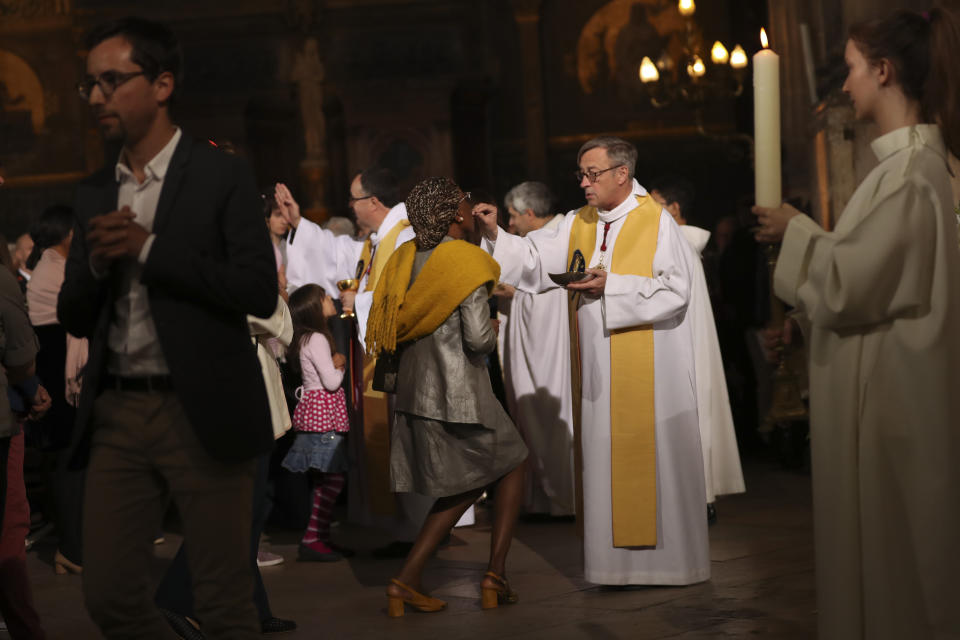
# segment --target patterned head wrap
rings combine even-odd
[[[405,200],[409,220],[416,234],[415,241],[418,250],[427,250],[436,247],[445,236],[456,217],[462,196],[459,188],[451,179],[443,177],[430,177],[417,184],[411,191]]]

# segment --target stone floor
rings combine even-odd
[[[384,585],[398,569],[401,561],[374,560],[368,551],[386,541],[378,532],[342,525],[334,535],[360,552],[354,559],[326,565],[295,563],[297,532],[271,531],[272,550],[285,556],[287,563],[262,570],[275,616],[296,619],[301,629],[290,637],[319,638],[465,639],[469,638],[556,639],[761,638],[786,640],[815,637],[816,620],[813,582],[809,477],[780,469],[775,463],[758,462],[746,465],[748,493],[719,500],[719,522],[711,528],[712,580],[689,587],[615,590],[583,582],[579,544],[572,522],[520,522],[508,564],[511,582],[521,596],[520,604],[486,612],[479,610],[479,581],[486,563],[489,528],[482,525],[456,530],[451,546],[439,552],[425,572],[425,586],[450,603],[447,611],[430,615],[409,612],[404,619],[389,619],[385,613]],[[79,576],[55,576],[51,568],[52,545],[46,544],[28,554],[37,605],[50,638],[76,640],[99,637],[81,605]],[[165,545],[157,547],[157,573],[175,552],[179,539],[172,534]]]

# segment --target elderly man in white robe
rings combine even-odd
[[[344,310],[353,310],[357,318],[357,332],[362,346],[374,289],[382,269],[396,248],[414,237],[403,202],[399,199],[396,177],[388,169],[373,167],[356,174],[350,185],[350,203],[360,227],[373,230],[363,241],[325,229],[300,215],[299,207],[286,186],[281,184],[276,187],[276,201],[291,227],[287,242],[287,278],[291,291],[307,283],[320,284],[330,296],[340,299]],[[433,501],[415,494],[398,494],[395,501],[388,491],[389,427],[392,411],[384,394],[371,389],[372,365],[363,367],[363,425],[355,425],[352,446],[357,461],[350,471],[350,493],[348,501],[351,521],[384,528],[395,538],[392,543],[377,551],[377,555],[401,557],[408,551]],[[337,282],[355,278],[360,280],[358,290],[339,291]]]
[[[703,456],[708,517],[711,522],[716,519],[715,501],[717,496],[745,492],[745,487],[715,322],[702,262],[698,259],[693,266],[693,285],[689,312],[692,316],[695,347],[698,413]],[[672,215],[699,258],[710,237],[710,231],[689,224],[685,215],[691,208],[693,199],[693,186],[684,179],[672,176],[660,177],[651,187],[649,194]]]
[[[573,427],[569,352],[556,346],[569,344],[569,329],[567,317],[568,295],[561,287],[535,294],[519,291],[509,285],[501,285],[494,290],[502,315],[499,337],[507,400],[510,412],[530,451],[524,507],[528,513],[568,516],[575,514],[575,487],[573,453]],[[564,215],[553,215],[554,198],[547,185],[537,182],[524,182],[509,190],[504,199],[509,215],[508,231],[521,237],[539,229],[556,230],[563,223]]]
[[[522,239],[497,228],[495,207],[479,205],[474,210],[485,236],[484,244],[502,267],[501,280],[533,293],[556,286],[548,274],[563,273],[581,261],[587,266],[585,279],[565,285],[576,295],[575,332],[574,413],[581,420],[576,432],[582,464],[582,519],[584,538],[585,579],[596,584],[685,585],[708,580],[710,572],[702,457],[697,416],[693,338],[688,309],[695,256],[671,216],[648,196],[633,195],[633,176],[638,152],[632,144],[618,138],[604,137],[587,141],[579,151],[577,175],[588,205],[566,216],[559,229],[534,231]]]

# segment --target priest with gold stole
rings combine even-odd
[[[356,215],[358,224],[372,230],[366,240],[361,241],[345,236],[339,236],[302,217],[297,204],[285,186],[277,185],[276,200],[292,228],[287,243],[287,278],[292,288],[315,282],[324,288],[328,294],[341,299],[344,309],[355,312],[360,349],[355,350],[357,365],[350,368],[355,373],[362,372],[362,381],[357,374],[354,384],[362,400],[363,424],[353,428],[351,449],[358,458],[350,473],[350,519],[364,524],[382,526],[393,535],[403,554],[414,538],[433,501],[417,494],[397,494],[397,500],[389,491],[389,426],[392,414],[389,399],[384,393],[372,389],[373,360],[363,362],[363,340],[374,289],[384,266],[397,247],[414,237],[404,204],[398,194],[397,180],[391,171],[383,168],[369,168],[357,174],[350,184],[350,205]],[[351,279],[358,280],[350,290],[338,291],[338,282]]]
[[[474,210],[484,232],[484,245],[502,267],[501,281],[534,293],[557,286],[549,275],[576,271],[578,263],[588,267],[584,278],[566,285],[571,294],[571,340],[575,435],[581,481],[577,506],[583,524],[585,579],[596,584],[686,585],[707,580],[710,574],[703,467],[697,412],[693,334],[686,312],[690,298],[692,265],[696,257],[671,215],[646,194],[633,194],[633,176],[638,152],[632,144],[618,138],[604,137],[587,141],[579,151],[577,175],[588,205],[567,215],[559,228],[537,230],[520,239],[496,227],[496,207],[479,205]]]

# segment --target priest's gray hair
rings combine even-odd
[[[507,192],[504,200],[506,207],[512,207],[516,212],[523,213],[529,208],[537,218],[547,217],[553,215],[554,199],[548,186],[540,182],[527,181],[515,186]]]
[[[622,165],[627,167],[629,178],[634,176],[638,154],[636,147],[630,142],[614,136],[601,136],[589,140],[581,146],[577,158],[578,165],[584,153],[595,148],[602,148],[606,150],[612,166]]]
[[[332,216],[321,226],[325,229],[330,231],[335,235],[339,236],[344,235],[351,237],[355,236],[356,232],[356,228],[352,220],[346,217],[340,216]]]

